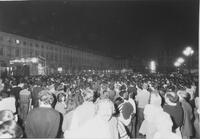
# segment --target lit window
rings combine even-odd
[[[17,44],[21,43],[20,42],[17,38],[16,43]]]

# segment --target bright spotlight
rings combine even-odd
[[[156,62],[155,61],[151,61],[150,64],[150,69],[152,73],[155,73],[156,71]]]

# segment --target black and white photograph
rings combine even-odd
[[[200,132],[199,65],[199,0],[29,0],[4,1],[0,0],[0,138],[53,138],[70,139],[200,139]]]

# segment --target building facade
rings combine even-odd
[[[119,69],[123,68],[124,64],[123,65],[122,61],[119,62],[113,58],[105,56],[82,50],[71,48],[73,47],[69,46],[68,47],[50,43],[42,41],[36,40],[21,36],[4,32],[0,32],[0,67],[9,67],[10,65],[10,60],[16,59],[18,58],[22,58],[41,57],[45,62],[45,66],[48,70],[53,71],[57,71],[57,68],[61,66],[64,71],[70,70],[91,69],[98,69],[102,70],[107,69]]]

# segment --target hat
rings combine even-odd
[[[168,92],[165,94],[165,98],[166,96],[172,103],[176,103],[179,99],[178,95],[176,93],[172,92]]]

